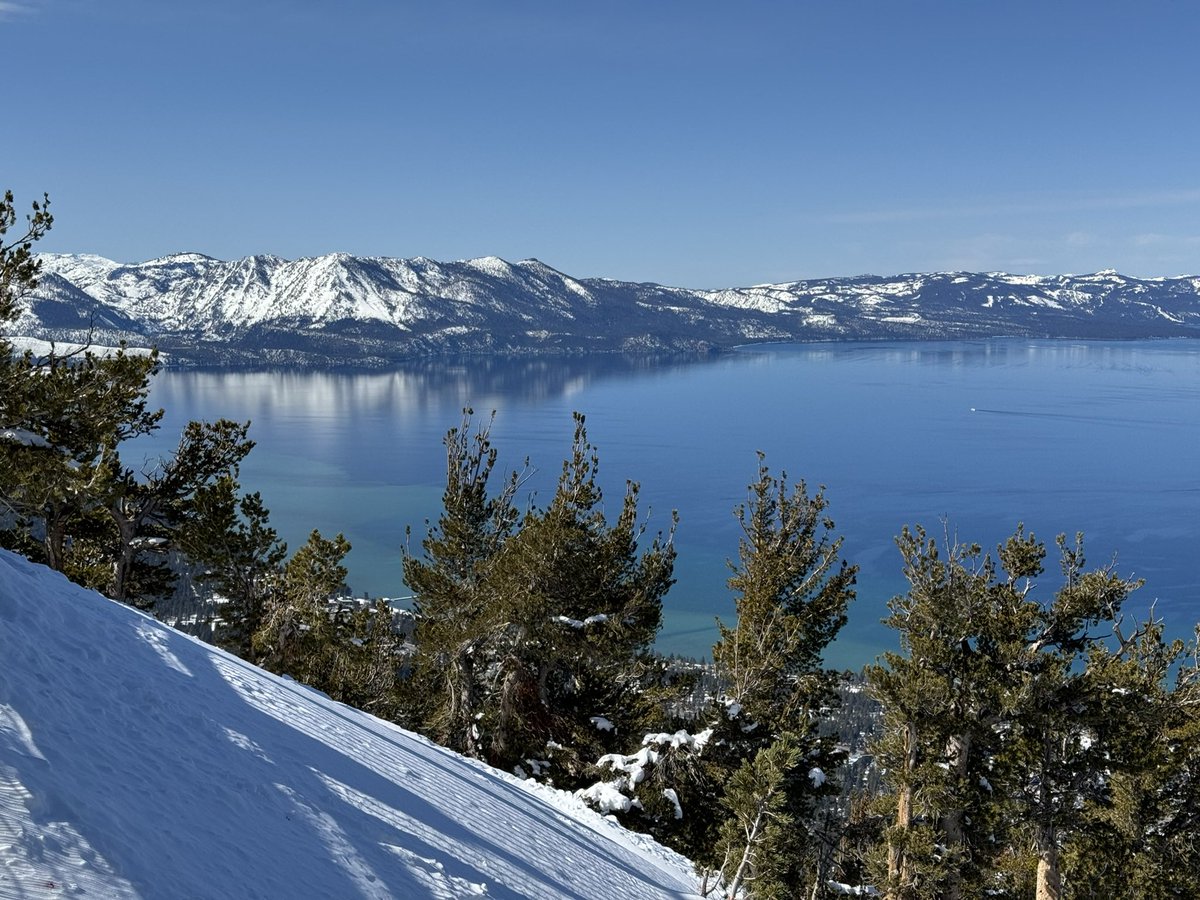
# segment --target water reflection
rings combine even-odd
[[[680,511],[678,583],[668,598],[663,647],[699,655],[711,648],[714,615],[731,616],[725,559],[737,553],[737,527],[731,513],[755,475],[755,450],[765,451],[771,468],[828,488],[831,510],[849,557],[862,567],[859,596],[837,659],[855,665],[871,658],[890,638],[878,624],[887,599],[904,588],[892,538],[904,524],[921,523],[938,532],[943,516],[961,537],[993,547],[1021,521],[1049,542],[1057,532],[1086,531],[1091,560],[1102,563],[1118,552],[1121,573],[1146,578],[1145,604],[1156,599],[1180,635],[1200,616],[1200,580],[1191,564],[1200,514],[1200,341],[1110,342],[991,340],[943,343],[770,345],[709,357],[631,357],[479,358],[415,363],[382,373],[165,371],[156,381],[152,400],[169,410],[158,448],[167,451],[187,418],[250,418],[257,447],[243,467],[243,483],[262,492],[280,531],[294,547],[315,527],[328,534],[343,531],[354,545],[350,560],[352,586],[376,595],[403,594],[398,553],[410,524],[419,540],[425,520],[438,514],[445,464],[441,439],[469,404],[482,414],[498,410],[494,435],[503,468],[519,467],[527,455],[538,473],[529,486],[545,499],[569,446],[572,410],[584,411],[601,460],[601,481],[611,498],[621,495],[626,477],[641,482],[644,507],[653,507],[652,529],[663,528],[673,507]]]
[[[640,355],[602,354],[587,356],[527,357],[470,357],[414,361],[383,372],[266,370],[246,371],[200,370],[169,370],[155,391],[163,404],[178,403],[198,407],[222,404],[252,412],[309,416],[313,410],[353,410],[358,414],[401,414],[468,405],[484,410],[515,399],[530,404],[576,395],[597,381],[665,375],[716,360],[715,354]]]
[[[868,360],[890,364],[943,367],[976,367],[1048,365],[1061,369],[1075,368],[1135,372],[1148,375],[1157,372],[1174,357],[1186,367],[1195,354],[1195,341],[1186,339],[1167,339],[1151,341],[1105,341],[997,339],[969,341],[860,342],[798,343],[787,342],[744,346],[735,351],[742,354],[793,357],[800,355],[813,362],[829,363]],[[1147,361],[1145,355],[1150,347],[1154,355],[1154,362]]]

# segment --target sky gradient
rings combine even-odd
[[[42,249],[138,261],[189,249],[228,259],[262,252],[293,258],[334,252],[450,260],[486,255],[540,259],[568,273],[709,288],[827,276],[959,269],[1044,274],[1115,268],[1140,277],[1200,273],[1200,4],[1157,0],[1140,3],[929,0],[530,2],[519,0],[204,0],[0,0],[0,41],[6,62],[6,116],[0,147],[0,189],[11,186],[21,207],[48,191],[57,220]]]

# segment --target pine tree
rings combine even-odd
[[[190,500],[190,510],[177,535],[178,545],[187,558],[202,567],[201,581],[211,587],[223,601],[218,622],[214,623],[213,638],[218,645],[245,659],[255,660],[252,643],[253,635],[261,628],[268,599],[287,557],[287,548],[269,523],[269,514],[258,492],[238,497],[239,486],[232,474],[225,474],[198,488]]]
[[[1184,650],[1173,688],[1157,710],[1157,754],[1153,766],[1138,786],[1139,808],[1143,810],[1144,825],[1134,833],[1144,836],[1137,862],[1135,883],[1144,886],[1143,897],[1152,900],[1186,897],[1195,887],[1194,873],[1200,872],[1200,629],[1198,625],[1193,639]]]
[[[894,797],[894,824],[887,833],[887,863],[880,880],[893,898],[971,896],[982,888],[997,853],[1000,823],[994,805],[998,775],[995,769],[996,731],[1002,705],[991,664],[995,640],[987,635],[995,584],[994,566],[977,545],[964,545],[946,538],[946,553],[919,528],[904,531],[897,540],[910,590],[890,601],[891,616],[884,622],[899,632],[901,653],[884,653],[883,664],[867,669],[872,690],[884,709],[884,734],[873,749]],[[1040,555],[1025,552],[1024,535],[1020,531],[1009,544],[1014,566],[1009,578],[1013,584],[1040,569]]]
[[[489,485],[498,454],[490,439],[491,422],[473,429],[473,411],[467,408],[460,426],[449,431],[444,441],[447,451],[447,471],[442,513],[436,525],[430,525],[422,542],[423,556],[419,557],[406,550],[403,557],[404,580],[413,592],[416,623],[415,640],[419,648],[409,680],[409,694],[423,707],[417,712],[422,730],[440,743],[468,756],[482,758],[477,717],[482,712],[485,650],[499,622],[488,595],[491,572],[501,548],[513,532],[519,515],[513,501],[521,479],[515,472],[508,477],[498,493],[491,495]]]
[[[398,674],[403,661],[402,642],[394,627],[392,610],[383,600],[367,607],[346,598],[344,558],[351,548],[341,533],[329,540],[314,529],[306,543],[283,566],[260,582],[256,576],[251,589],[262,597],[257,613],[259,625],[250,637],[252,659],[268,670],[288,676],[323,692],[333,699],[390,719],[398,710]],[[241,635],[249,623],[242,622],[235,634]],[[270,556],[276,556],[278,545],[271,545]],[[255,568],[262,564],[262,558],[252,561]]]
[[[801,884],[794,880],[789,858],[781,850],[789,844],[789,836],[802,825],[788,813],[789,777],[804,761],[803,750],[794,735],[784,733],[761,749],[751,758],[745,759],[730,780],[721,803],[729,813],[723,824],[717,850],[722,856],[721,873],[728,873],[724,888],[725,899],[734,900],[743,895],[743,888],[748,885],[750,895],[757,900],[784,900],[800,893]]]
[[[251,642],[259,664],[273,672],[289,675],[297,680],[321,689],[326,649],[335,641],[336,623],[330,601],[343,594],[348,573],[343,561],[351,546],[340,533],[330,541],[314,529],[305,545],[297,551],[278,574],[266,601],[261,623]]]
[[[104,491],[105,510],[115,531],[109,555],[113,558],[112,576],[104,591],[114,599],[138,604],[138,600],[159,595],[175,580],[164,563],[148,564],[145,557],[152,552],[165,561],[166,551],[177,547],[175,537],[188,522],[194,522],[207,511],[195,502],[196,494],[221,480],[236,478],[240,463],[254,446],[246,436],[250,424],[219,420],[215,423],[190,422],[185,429],[176,452],[140,478],[131,470],[120,466],[119,457],[113,458],[118,471]],[[138,582],[148,570],[161,572],[158,591]]]
[[[124,440],[153,431],[162,415],[146,410],[146,385],[157,364],[157,355],[141,356],[119,351],[104,358],[85,349],[35,356],[30,350],[18,355],[7,337],[0,337],[0,503],[6,511],[2,543],[30,554],[58,570],[86,578],[106,569],[101,548],[107,541],[100,513],[105,507],[98,493],[118,478],[117,446]],[[8,190],[0,203],[0,326],[6,326],[18,317],[22,304],[36,287],[40,263],[33,254],[33,246],[53,225],[48,198],[34,203],[23,233],[14,239],[6,239],[17,220],[12,193]]]
[[[582,793],[586,799],[614,802],[614,790],[625,794],[631,806],[617,814],[631,827],[642,829],[690,857],[708,871],[714,889],[772,898],[817,890],[825,878],[829,856],[819,844],[816,810],[820,800],[834,792],[840,755],[819,730],[824,712],[836,703],[833,673],[822,668],[822,653],[844,623],[847,606],[853,598],[856,569],[841,559],[841,538],[835,538],[822,491],[810,497],[803,481],[789,487],[785,476],[773,478],[760,453],[757,479],[749,488],[748,502],[734,511],[742,529],[738,563],[730,563],[738,617],[735,627],[720,625],[721,641],[714,647],[715,675],[721,695],[709,694],[699,708],[671,723],[674,733],[646,735],[635,753],[602,757],[594,773],[601,781]]]
[[[1113,765],[1112,753],[1116,748],[1106,734],[1107,687],[1098,676],[1095,657],[1105,657],[1104,641],[1111,636],[1125,600],[1141,584],[1121,578],[1110,565],[1086,572],[1081,534],[1071,546],[1061,534],[1058,539],[1064,583],[1050,602],[1043,605],[1014,662],[1020,676],[1013,705],[1011,754],[1028,775],[1017,796],[1019,813],[1031,827],[1036,863],[1036,900],[1058,900],[1062,895],[1061,851],[1064,843],[1085,829],[1078,811],[1081,805],[1104,797],[1107,791],[1107,773]]]
[[[246,438],[246,426],[226,421],[189,424],[174,455],[146,472],[126,466],[121,457],[123,444],[157,430],[164,411],[148,408],[149,381],[158,368],[158,352],[131,353],[124,346],[104,354],[87,347],[61,351],[53,346],[45,355],[15,354],[11,342],[0,337],[0,502],[5,512],[0,542],[119,600],[146,607],[170,590],[176,578],[166,559],[177,530],[197,509],[192,502],[196,492],[220,477],[233,474],[253,443]],[[52,222],[46,203],[35,204],[24,235],[9,243],[0,242],[0,325],[12,320],[35,285],[40,263],[32,256],[32,244],[46,233]],[[10,192],[0,204],[0,239],[16,221]]]
[[[396,629],[394,610],[382,599],[369,606],[363,606],[350,614],[340,647],[340,666],[336,684],[327,693],[338,694],[337,699],[384,719],[396,720],[404,711],[399,672],[406,662],[409,649]]]
[[[1163,642],[1163,623],[1152,616],[1127,637],[1118,626],[1118,642],[1091,652],[1088,666],[1097,708],[1089,737],[1103,749],[1105,765],[1099,776],[1101,790],[1094,790],[1081,811],[1083,822],[1062,855],[1064,896],[1103,896],[1117,900],[1144,900],[1189,896],[1195,889],[1195,873],[1200,871],[1200,742],[1200,719],[1195,711],[1197,674],[1195,645],[1185,651],[1182,641]],[[1173,670],[1179,670],[1174,689],[1169,688]],[[1186,652],[1190,662],[1179,665]]]
[[[107,357],[89,352],[34,356],[29,352],[6,361],[14,392],[5,397],[4,419],[9,428],[29,436],[24,442],[7,443],[0,464],[0,495],[16,519],[17,529],[33,538],[39,548],[39,560],[59,571],[70,571],[73,526],[107,507],[106,498],[123,472],[117,451],[121,443],[156,430],[163,411],[147,410],[148,382],[157,364],[157,357],[128,354],[123,349]]]
[[[775,733],[787,729],[815,701],[826,702],[829,682],[821,666],[821,654],[845,623],[857,570],[840,558],[842,539],[831,537],[834,522],[825,515],[828,503],[822,491],[808,498],[805,482],[798,482],[789,492],[785,477],[772,477],[760,453],[758,476],[750,488],[749,502],[735,511],[742,533],[739,543],[739,559],[728,585],[736,594],[737,623],[733,628],[719,623],[720,637],[713,656],[730,704],[736,704],[745,720]]]
[[[423,728],[454,748],[501,766],[570,782],[611,738],[592,721],[605,718],[623,732],[647,706],[644,681],[651,671],[647,653],[661,621],[661,599],[671,584],[674,550],[669,537],[654,537],[643,551],[639,546],[646,533],[639,516],[637,485],[629,485],[617,519],[610,525],[602,510],[602,493],[596,481],[597,457],[587,440],[583,417],[577,414],[573,447],[549,506],[518,515],[512,501],[522,479],[514,472],[494,497],[487,486],[497,458],[486,427],[470,435],[469,409],[462,427],[447,435],[448,476],[443,515],[423,540],[424,557],[405,556],[405,573],[418,615],[413,683],[431,693]]]
[[[482,720],[489,733],[489,756],[496,764],[540,766],[549,748],[564,747],[556,759],[558,774],[578,779],[589,760],[614,747],[613,737],[635,732],[646,716],[656,713],[644,690],[644,678],[653,668],[648,654],[661,623],[662,600],[673,582],[674,548],[670,536],[655,535],[641,550],[646,528],[638,513],[639,486],[628,482],[618,515],[610,524],[603,510],[603,494],[597,482],[598,460],[595,449],[588,443],[583,415],[576,414],[571,457],[564,462],[554,496],[545,510],[530,510],[499,554],[491,581],[493,609],[502,614],[493,643],[497,665],[487,683],[491,711]],[[598,717],[613,724],[613,730],[598,729],[593,722]]]
[[[723,709],[715,712],[714,755],[722,757],[727,768],[750,765],[750,760],[770,760],[773,767],[791,759],[797,763],[778,772],[777,782],[758,777],[747,783],[770,787],[773,795],[758,797],[763,810],[778,802],[792,827],[767,830],[732,857],[754,882],[754,896],[768,896],[824,881],[824,859],[816,835],[815,812],[819,799],[834,790],[834,775],[840,760],[832,739],[820,736],[821,712],[836,704],[835,675],[822,667],[822,654],[845,623],[847,606],[853,599],[857,568],[841,558],[842,538],[834,538],[823,489],[810,497],[802,480],[789,488],[786,473],[775,479],[760,453],[758,475],[746,504],[735,511],[742,533],[729,587],[736,592],[737,623],[732,627],[719,623],[720,639],[713,649],[714,664],[724,692]]]
[[[892,792],[896,824],[887,832],[886,861],[879,872],[890,898],[974,896],[985,889],[994,896],[1034,894],[1040,899],[1062,897],[1062,851],[1087,830],[1083,810],[1105,801],[1113,772],[1125,766],[1114,731],[1105,727],[1113,690],[1104,673],[1113,671],[1105,641],[1119,630],[1122,605],[1138,584],[1118,577],[1111,565],[1086,572],[1081,537],[1072,546],[1059,537],[1064,584],[1049,600],[1032,596],[1046,551],[1043,545],[1020,528],[998,551],[1003,579],[977,546],[952,545],[946,559],[920,529],[899,539],[911,588],[907,595],[893,599],[888,624],[900,631],[902,653],[889,655],[870,672],[872,687],[885,708],[885,731],[875,750]],[[1125,658],[1133,644],[1117,637],[1116,658]]]
[[[6,190],[0,203],[0,324],[10,323],[19,314],[22,302],[36,286],[41,263],[33,254],[33,244],[44,236],[52,228],[53,216],[49,213],[49,196],[44,194],[42,202],[32,202],[32,212],[26,216],[24,230],[20,235],[8,237],[18,219],[12,191]],[[12,344],[0,335],[0,350],[5,358],[11,357]]]

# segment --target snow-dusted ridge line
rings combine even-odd
[[[626,832],[573,797],[466,760],[413,734],[262,671],[4,550],[0,555],[0,852],[0,900],[38,896],[241,898],[309,897],[428,898],[691,898],[697,883],[687,862],[644,836]]]
[[[99,343],[157,344],[182,364],[279,361],[293,363],[373,365],[410,357],[457,353],[699,350],[766,340],[931,339],[1003,335],[1083,338],[1200,337],[1200,277],[1138,279],[1107,270],[1089,275],[1026,275],[956,272],[826,278],[714,290],[697,290],[598,278],[574,278],[534,258],[513,262],[490,256],[455,262],[336,254],[289,260],[263,254],[227,262],[195,253],[181,253],[142,263],[119,263],[96,256],[43,254],[43,280],[15,332],[33,338],[80,341],[90,332]]]

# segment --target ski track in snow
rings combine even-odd
[[[120,604],[113,603],[13,554],[0,551],[0,900],[41,897],[172,898],[461,898],[695,898],[696,881],[685,859],[591,812],[573,797],[488,768],[190,638]]]

